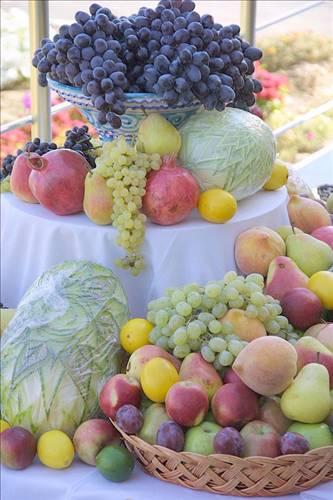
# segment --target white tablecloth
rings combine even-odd
[[[132,476],[124,483],[113,483],[103,478],[95,468],[77,462],[68,469],[60,471],[49,469],[37,463],[22,471],[17,471],[1,468],[1,500],[8,500],[234,500],[239,497],[206,493],[197,491],[160,481],[147,475],[137,466]],[[333,500],[333,480],[296,495],[272,497],[278,500]],[[268,497],[259,497],[263,499],[268,500]],[[255,497],[246,497],[250,500]]]
[[[202,220],[195,211],[187,221],[174,226],[164,227],[148,223],[143,251],[148,268],[138,277],[132,277],[129,273],[114,266],[115,259],[122,256],[122,250],[114,243],[116,231],[110,226],[96,226],[83,214],[68,216],[56,216],[39,205],[25,203],[10,194],[1,194],[1,302],[8,307],[16,307],[26,290],[39,275],[52,266],[65,260],[87,259],[111,268],[120,279],[127,294],[132,316],[144,316],[147,302],[163,293],[166,287],[183,285],[195,281],[201,283],[219,278],[226,272],[235,268],[234,255],[234,242],[238,234],[247,228],[257,225],[266,225],[273,228],[289,223],[286,207],[287,191],[283,188],[275,192],[259,192],[254,196],[240,202],[238,211],[232,220],[222,225],[211,224]]]

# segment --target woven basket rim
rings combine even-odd
[[[262,462],[275,464],[280,457],[289,458],[292,462],[303,457],[311,457],[315,455],[320,455],[324,454],[328,451],[332,451],[332,460],[333,458],[333,445],[330,445],[323,447],[313,449],[303,454],[296,454],[280,455],[274,458],[262,456],[241,457],[225,454],[211,454],[207,456],[195,453],[182,451],[178,452],[162,446],[157,445],[153,445],[145,441],[136,435],[130,435],[126,433],[118,426],[114,420],[110,418],[111,423],[114,425],[125,441],[134,446],[140,445],[148,450],[151,449],[151,451],[155,450],[160,452],[160,454],[167,453],[169,457],[179,458],[177,460],[185,459],[195,461],[195,462],[207,460],[209,456],[210,461],[213,459],[224,462],[239,460],[244,463],[246,462],[250,465],[262,463]]]

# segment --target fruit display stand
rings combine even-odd
[[[261,191],[255,195],[239,202],[239,208],[234,218],[225,224],[221,225],[210,224],[200,218],[195,210],[187,221],[168,227],[148,223],[143,251],[147,268],[137,278],[115,266],[114,262],[119,256],[121,251],[114,241],[116,232],[111,226],[96,226],[83,214],[72,215],[63,217],[55,215],[41,206],[22,202],[9,193],[1,195],[1,239],[7,243],[1,259],[1,291],[2,301],[6,306],[15,308],[23,295],[36,278],[52,266],[66,260],[84,259],[104,265],[112,269],[120,279],[128,297],[131,314],[135,316],[145,316],[147,302],[153,298],[158,296],[169,286],[178,286],[193,281],[205,282],[214,279],[235,268],[233,248],[235,240],[242,231],[254,226],[266,226],[274,228],[288,223],[288,216],[286,206],[287,193],[284,187],[275,192]]]

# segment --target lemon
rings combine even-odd
[[[134,318],[125,323],[120,332],[120,341],[121,345],[125,351],[131,354],[138,349],[143,346],[149,344],[149,333],[153,328],[153,324],[145,319],[141,318]]]
[[[70,438],[64,432],[57,430],[51,430],[41,435],[38,441],[37,448],[37,454],[40,461],[45,465],[51,468],[57,469],[61,469],[69,467],[73,461],[75,452],[73,444]]]
[[[280,160],[276,160],[273,166],[273,170],[272,171],[271,176],[265,184],[264,183],[263,189],[269,191],[276,190],[287,184],[289,173],[287,166]]]
[[[319,298],[324,308],[328,310],[333,310],[333,272],[329,271],[319,271],[312,275],[309,280],[307,285],[310,290]]]
[[[222,189],[218,188],[213,188],[201,193],[199,199],[198,208],[199,212],[203,219],[213,223],[224,223],[231,219],[235,214],[237,210],[237,203],[233,195]]]
[[[0,419],[0,433],[9,428],[10,428],[10,425],[4,420]]]
[[[141,378],[141,382],[142,390],[149,399],[157,403],[161,403],[164,402],[168,391],[172,385],[179,381],[179,376],[175,367],[168,361],[160,357],[156,357],[147,362],[142,369]]]

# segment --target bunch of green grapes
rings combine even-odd
[[[144,257],[139,253],[144,240],[146,216],[141,213],[142,198],[145,194],[146,178],[148,171],[157,170],[161,167],[161,157],[157,154],[150,155],[137,152],[135,148],[128,144],[123,136],[119,136],[115,141],[103,143],[102,151],[96,159],[96,171],[107,180],[107,185],[111,188],[113,200],[112,224],[118,231],[116,243],[126,251],[126,256],[122,259],[117,260],[116,263],[119,267],[130,270],[133,275],[138,275],[144,268]]]
[[[285,317],[281,315],[282,310],[278,300],[264,294],[264,278],[258,274],[252,274],[245,277],[239,276],[234,272],[228,272],[222,280],[210,282],[205,286],[201,286],[195,283],[187,285],[181,288],[171,288],[167,289],[164,296],[152,301],[148,305],[147,319],[154,325],[149,338],[150,342],[160,346],[181,359],[190,353],[200,351],[204,359],[213,364],[218,369],[232,365],[235,358],[247,343],[238,337],[231,323],[226,321],[221,324],[220,320],[230,308],[236,308],[243,309],[249,318],[256,318],[263,323],[268,334],[278,335],[291,341],[297,341],[298,335]]]

